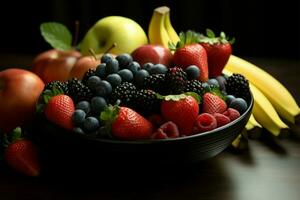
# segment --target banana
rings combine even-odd
[[[170,39],[172,43],[176,45],[177,43],[180,39],[177,33],[174,29],[171,23],[170,18],[170,11],[166,13],[165,20],[165,27],[169,36]]]
[[[230,71],[235,73],[239,73],[243,75],[263,93],[267,97],[281,117],[289,122],[294,124],[299,119],[300,113],[300,109],[295,100],[288,90],[277,80],[268,73],[260,68],[252,64],[245,60],[233,55],[231,55],[225,68]]]
[[[152,17],[149,25],[148,32],[149,42],[152,44],[158,44],[162,45],[167,48],[168,48],[168,43],[171,42],[175,44],[179,41],[179,37],[176,32],[172,26],[170,19],[170,10],[167,6],[163,6],[155,9],[154,9]]]
[[[245,129],[243,129],[242,133],[239,134],[235,140],[234,138],[234,140],[231,144],[231,145],[234,149],[238,151],[243,150],[249,149],[248,148],[248,143],[247,130]]]
[[[261,124],[258,123],[254,117],[252,113],[251,115],[248,122],[247,123],[246,127],[248,136],[250,139],[258,139],[261,135],[262,131],[262,127]]]
[[[288,129],[288,126],[281,120],[276,111],[270,102],[264,95],[261,91],[252,84],[250,82],[249,86],[254,98],[254,104],[252,112],[256,120],[265,128],[274,135],[278,136],[283,133],[285,129]]]

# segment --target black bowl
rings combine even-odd
[[[42,118],[37,118],[32,134],[32,138],[39,147],[43,166],[51,170],[57,169],[61,171],[63,166],[65,170],[77,169],[93,172],[99,170],[99,168],[117,166],[128,166],[129,169],[133,166],[146,166],[151,167],[156,166],[171,167],[175,165],[183,165],[195,163],[200,161],[217,155],[230,145],[233,140],[235,139],[245,126],[251,114],[253,103],[253,96],[248,101],[249,105],[248,109],[236,120],[228,124],[208,132],[172,139],[134,141],[123,141],[108,139],[95,138],[88,136],[76,134],[58,127]]]

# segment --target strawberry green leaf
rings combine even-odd
[[[187,96],[191,96],[195,98],[195,99],[198,103],[199,105],[201,102],[201,96],[194,92],[187,92],[183,94],[186,94]]]
[[[168,95],[164,96],[157,93],[156,92],[156,97],[159,99],[167,101],[178,101],[187,97],[187,96],[191,96],[195,98],[199,104],[201,102],[201,98],[197,93],[193,92],[187,92],[185,93],[174,95]]]
[[[16,142],[14,141],[18,140],[22,138],[22,131],[20,127],[18,127],[14,129],[10,135],[10,139],[11,143]]]
[[[210,29],[206,29],[206,33],[209,38],[215,38],[215,36],[214,32]]]
[[[55,22],[48,22],[46,23],[42,23],[40,27],[41,34],[46,41],[54,48],[59,50],[66,51],[72,49],[72,36],[69,30],[62,24]]]
[[[100,120],[104,123],[105,127],[103,131],[105,132],[105,134],[111,137],[112,137],[111,133],[111,129],[112,125],[117,117],[120,111],[120,107],[117,105],[114,106],[110,105],[109,105],[101,112],[100,116]]]

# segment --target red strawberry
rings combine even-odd
[[[167,121],[171,121],[175,123],[178,127],[181,135],[188,135],[192,134],[193,127],[199,111],[199,108],[197,100],[194,97],[190,96],[184,96],[184,97],[178,100],[163,100],[161,104],[161,112],[163,116]]]
[[[45,115],[48,120],[66,129],[71,130],[73,129],[72,119],[72,115],[75,110],[75,108],[73,100],[69,96],[62,94],[54,96],[53,96],[48,102],[45,108]]]
[[[203,113],[199,115],[196,120],[196,125],[198,133],[200,133],[212,130],[216,128],[217,126],[217,122],[216,118],[212,115],[208,113]]]
[[[153,128],[152,124],[146,119],[138,113],[131,109],[126,107],[121,107],[117,109],[116,116],[112,123],[111,130],[112,135],[117,138],[119,139],[130,140],[145,139],[150,138],[151,134],[152,134]],[[111,107],[108,109],[112,109],[112,105]],[[113,107],[113,109],[115,108],[117,107]]]
[[[171,121],[169,121],[160,126],[158,130],[154,133],[153,133],[151,137],[154,139],[159,139],[172,138],[176,138],[180,136],[179,131],[177,125]]]
[[[207,113],[213,114],[216,113],[222,113],[226,111],[227,107],[227,105],[225,101],[220,97],[214,94],[210,93],[206,93],[203,95],[202,106],[202,112]]]
[[[20,140],[16,140],[14,143],[9,144],[4,153],[4,157],[8,165],[14,169],[25,174],[29,176],[38,176],[40,172],[40,166],[38,160],[38,156],[36,147],[31,141],[24,139]]]
[[[217,127],[220,127],[227,124],[231,121],[230,118],[222,114],[218,113],[214,113],[213,116],[216,118],[217,122]]]
[[[215,37],[215,34],[209,29],[207,29],[207,36],[205,36],[201,37],[200,44],[205,48],[207,55],[208,63],[209,77],[213,78],[218,76],[222,74],[222,71],[226,64],[232,52],[232,48],[231,45],[234,41],[234,39],[230,41],[228,41],[224,32],[221,32],[220,37]]]
[[[191,65],[195,65],[200,69],[200,73],[199,80],[206,82],[208,79],[208,71],[207,54],[204,48],[199,44],[198,43],[198,39],[199,35],[191,31],[187,31],[186,33],[181,32],[180,35],[180,40],[176,46],[177,47],[170,45],[171,50],[176,50],[173,57],[173,61],[176,66],[184,69]]]

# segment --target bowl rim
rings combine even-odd
[[[169,142],[182,141],[191,140],[191,139],[204,137],[210,134],[220,131],[229,127],[232,125],[237,123],[244,119],[252,110],[254,103],[254,99],[252,94],[250,90],[250,98],[249,105],[246,111],[238,118],[231,122],[227,124],[212,130],[201,133],[199,133],[182,137],[175,138],[159,139],[153,139],[133,140],[124,140],[112,139],[100,138],[92,137],[85,135],[76,134],[76,136],[89,141],[106,143],[109,144],[121,144],[125,145],[130,144],[139,144],[137,145],[145,144],[149,144],[164,143]],[[69,131],[67,132],[71,132],[73,131]]]

